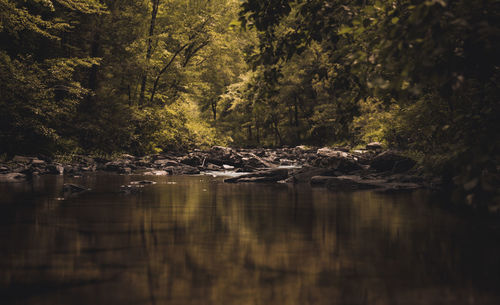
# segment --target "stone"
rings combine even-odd
[[[124,167],[120,168],[118,172],[121,174],[130,174],[132,173],[132,169],[129,167]]]
[[[27,180],[27,176],[25,174],[19,173],[9,173],[7,174],[0,174],[0,183],[12,183],[23,182]]]
[[[210,163],[209,162],[206,166],[206,168],[207,170],[216,171],[223,169],[223,167]]]
[[[358,162],[357,157],[349,153],[328,148],[324,148],[318,149],[317,154],[310,157],[308,161],[309,164],[315,167],[334,169],[340,171],[344,173],[349,173],[355,171],[361,170],[363,169]]]
[[[198,168],[186,165],[180,167],[178,173],[178,174],[189,175],[195,175],[200,174],[200,170]]]
[[[142,180],[138,181],[133,181],[129,183],[132,185],[148,185],[157,184],[157,182],[148,180]]]
[[[129,160],[135,160],[135,156],[128,154],[123,154],[119,157],[122,159]]]
[[[63,196],[66,197],[73,197],[87,192],[91,190],[90,189],[80,185],[68,183],[63,185]]]
[[[206,158],[204,158],[198,155],[193,154],[189,154],[189,155],[184,157],[180,159],[180,163],[191,166],[201,166]]]
[[[208,153],[206,160],[208,162],[221,166],[225,164],[231,165],[237,167],[241,167],[243,164],[242,156],[232,149],[230,148],[219,146],[213,146]]]
[[[123,168],[132,168],[133,166],[133,164],[129,161],[125,160],[122,160],[118,161],[112,161],[105,164],[103,169],[107,171],[112,171],[119,172],[123,171]]]
[[[312,177],[317,176],[334,176],[335,172],[330,169],[305,166],[301,168],[295,169],[290,171],[290,177],[285,180],[286,183],[309,183]]]
[[[399,154],[393,151],[389,150],[381,153],[374,157],[370,164],[370,168],[380,172],[391,171],[397,173],[407,171],[413,167],[417,163],[415,161],[407,157],[399,155]]]
[[[243,167],[244,166],[255,168],[271,168],[276,166],[270,162],[266,161],[262,158],[252,153],[251,153],[246,157],[242,158],[243,163]]]
[[[43,160],[37,159],[39,158],[35,158],[31,160],[31,164],[36,166],[39,165],[44,165],[46,162]]]
[[[26,163],[30,163],[33,158],[29,157],[16,155],[17,156],[14,156],[12,160],[13,162]]]
[[[383,148],[381,143],[379,142],[372,142],[368,144],[367,143],[366,148],[368,150],[379,150]]]
[[[165,170],[157,170],[153,171],[145,172],[144,175],[149,176],[163,176],[167,175],[172,174],[172,173]]]
[[[56,163],[52,163],[54,164],[50,164],[47,166],[47,170],[49,174],[62,175],[63,175],[64,171],[64,167],[60,164]]]
[[[170,159],[159,159],[154,161],[154,164],[162,166],[178,166],[179,164],[178,162]]]
[[[257,172],[244,175],[237,177],[229,178],[224,180],[224,182],[229,183],[252,182],[256,182],[260,183],[267,182],[276,182],[284,180],[288,178],[288,169],[269,169],[271,170],[257,171]]]

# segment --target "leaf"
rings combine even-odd
[[[341,35],[351,33],[353,32],[353,28],[343,25],[343,27],[342,25],[338,31],[338,34]]]
[[[391,19],[391,23],[393,24],[397,24],[399,20],[399,17],[394,17]]]

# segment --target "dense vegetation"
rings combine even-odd
[[[22,1],[0,0],[0,89],[2,93],[0,99],[0,147],[3,152],[16,153],[52,153],[56,151],[110,152],[127,151],[138,154],[150,153],[164,149],[177,149],[228,141],[226,137],[218,135],[209,120],[199,118],[199,109],[206,109],[246,68],[243,50],[246,34],[229,25],[236,19],[239,8],[238,1],[226,0],[211,1],[179,0],[108,1],[86,0]]]
[[[216,144],[240,146],[325,145],[348,144],[353,147],[375,141],[410,152],[435,171],[454,178],[466,188],[491,188],[490,176],[496,173],[498,165],[499,61],[499,2],[492,0],[329,0],[138,0],[0,0],[0,150],[4,153],[105,152],[127,152],[143,154],[172,149],[186,149]]]

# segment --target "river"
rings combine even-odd
[[[303,185],[267,184],[224,184],[221,177],[203,176],[172,176],[150,177],[97,174],[77,178],[46,176],[35,179],[32,183],[0,184],[0,304],[49,305],[205,304],[292,305],[319,304],[500,304],[500,235],[498,230],[474,218],[445,211],[427,191],[398,194],[382,194],[368,191],[343,193]],[[74,197],[62,198],[61,192],[64,182],[88,186],[92,191]],[[158,181],[131,194],[118,193],[120,186],[141,178]]]

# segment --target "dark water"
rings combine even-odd
[[[223,184],[220,178],[203,177],[157,177],[158,184],[145,187],[140,194],[122,195],[116,193],[120,185],[143,177],[111,176],[102,175],[79,178],[41,177],[32,184],[0,185],[0,304],[56,305],[61,304],[253,304],[500,304],[500,239],[497,231],[474,219],[449,213],[428,202],[428,193],[385,195],[371,192],[335,193],[319,189],[281,185],[243,185]],[[93,191],[76,198],[57,200],[63,183],[74,182],[92,187]]]

